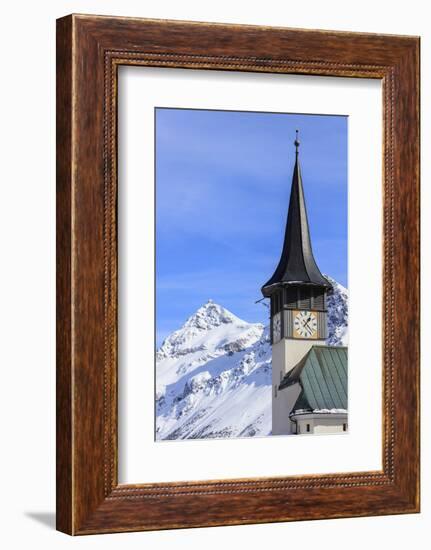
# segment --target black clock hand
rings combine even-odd
[[[311,320],[313,318],[310,316],[304,324],[304,327],[306,327]]]

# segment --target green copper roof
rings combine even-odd
[[[347,384],[348,380],[347,369],[347,347],[313,346],[298,364],[286,374],[279,386],[279,390],[299,382],[302,390],[291,412],[298,410],[347,409]]]

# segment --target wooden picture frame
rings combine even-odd
[[[57,20],[57,529],[69,534],[82,534],[406,513],[419,512],[419,38],[415,37],[109,17],[71,15]],[[116,238],[117,152],[117,67],[126,65],[333,76],[380,79],[383,84],[384,171],[383,334],[383,470],[377,471],[288,477],[129,485],[118,485],[117,466],[117,243]]]

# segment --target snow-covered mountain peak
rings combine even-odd
[[[234,323],[246,324],[244,322],[229,311],[218,304],[209,299],[206,303],[199,308],[192,316],[188,318],[183,327],[184,328],[194,327],[201,330],[208,330],[223,324]]]
[[[334,292],[343,293],[346,297],[348,296],[348,292],[346,288],[334,279],[328,275],[327,274],[323,274],[324,278],[326,278],[331,284],[333,288],[332,292]]]
[[[175,331],[166,338],[157,352],[157,362],[170,358],[177,358],[199,352],[199,357],[212,355],[216,353],[229,351],[229,347],[237,349],[254,343],[260,336],[264,326],[258,323],[249,323],[242,320],[220,305],[209,299],[205,304],[200,307],[193,315],[188,318],[181,328]]]

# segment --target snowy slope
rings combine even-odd
[[[327,298],[328,320],[328,333],[327,344],[331,346],[341,345],[346,346],[348,345],[348,290],[336,281],[327,275],[324,275],[327,280],[333,285],[333,291],[328,294]]]
[[[172,333],[163,343],[157,353],[156,364],[156,439],[243,437],[268,435],[271,430],[271,350],[268,328],[261,324],[243,321],[221,306],[210,300],[193,314],[179,330]],[[334,294],[328,298],[328,345],[345,345],[347,341],[347,290],[328,277],[334,287]]]

